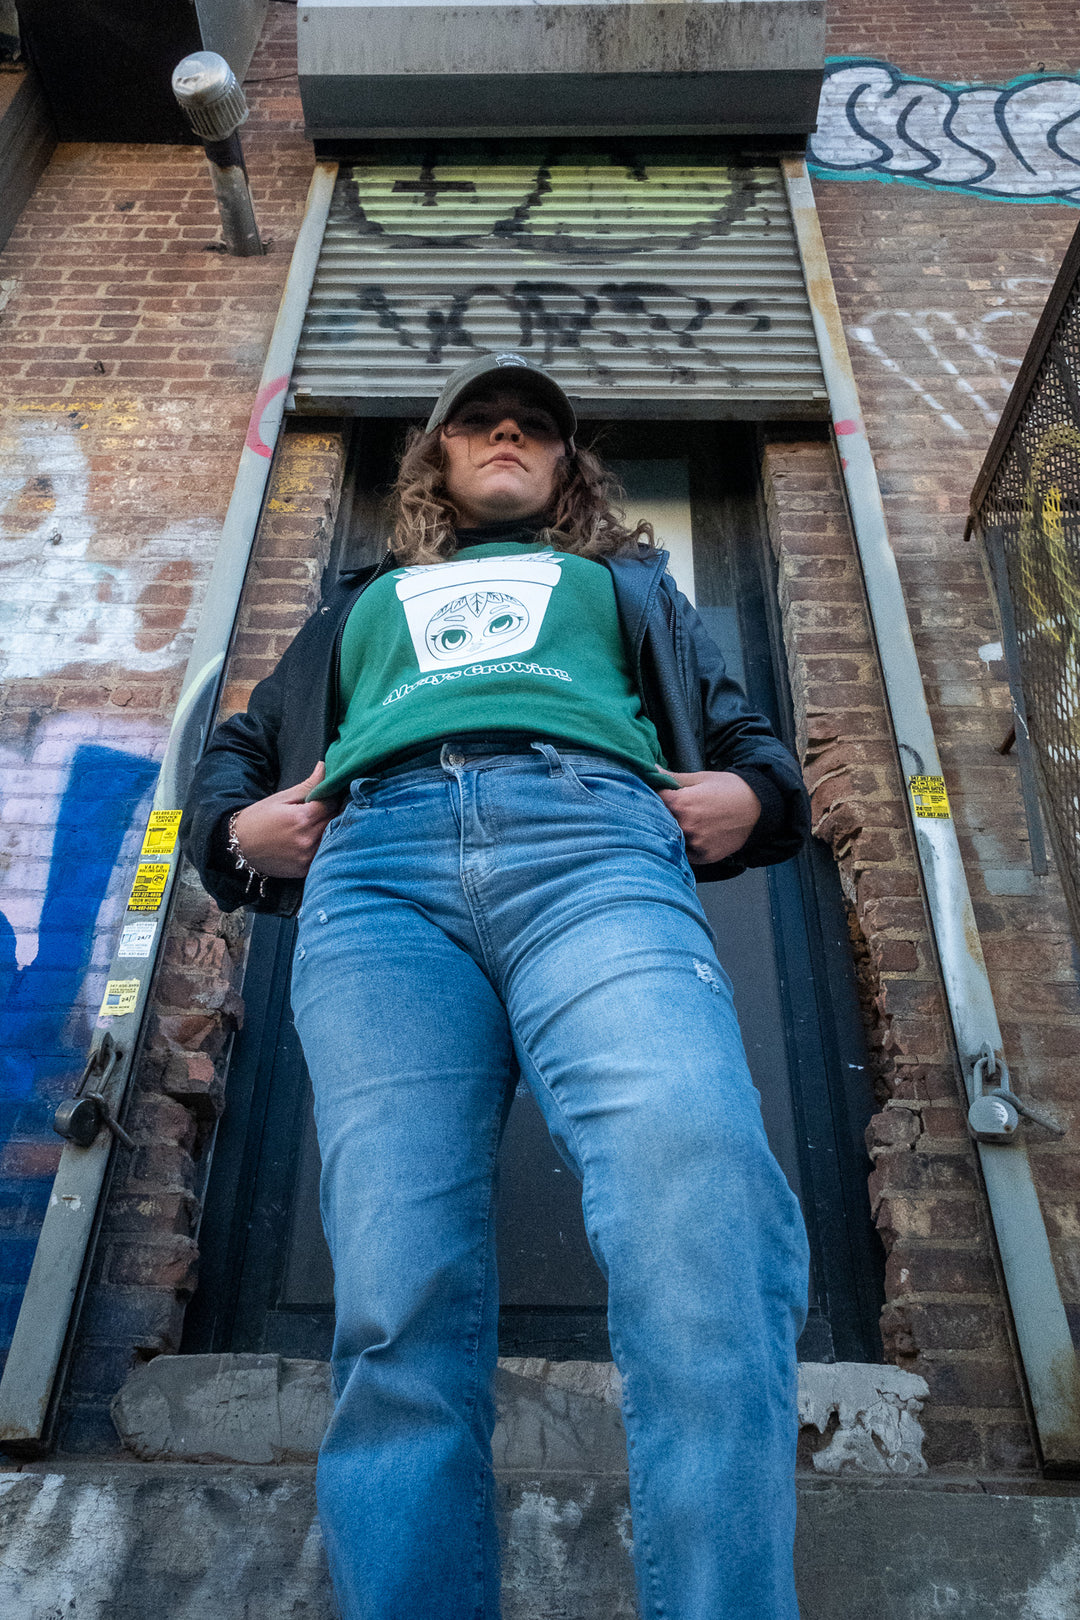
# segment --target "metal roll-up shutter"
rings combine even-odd
[[[342,164],[292,379],[289,405],[300,412],[405,413],[426,409],[451,370],[479,352],[518,351],[546,365],[587,415],[825,416],[827,399],[794,232],[778,167],[690,163],[638,166],[617,159],[574,155],[539,166],[523,163]]]

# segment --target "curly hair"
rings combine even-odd
[[[635,552],[641,545],[656,546],[652,525],[642,519],[632,530],[620,521],[623,492],[614,476],[592,451],[579,447],[558,463],[555,486],[550,504],[543,514],[542,540],[557,550],[593,557]],[[405,564],[428,564],[448,560],[456,550],[455,528],[460,516],[445,488],[446,457],[439,428],[428,433],[414,428],[409,431],[393,491],[394,525],[390,549]]]

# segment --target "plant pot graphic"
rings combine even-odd
[[[560,577],[560,565],[550,552],[512,557],[490,557],[406,570],[396,580],[396,592],[402,603],[419,668],[424,673],[528,652],[535,646],[552,592]]]

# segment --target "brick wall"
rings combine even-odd
[[[0,1218],[9,1230],[1,1285],[15,1299],[55,1155],[46,1115],[83,1053],[122,896],[109,875],[130,849],[188,644],[310,170],[290,75],[291,7],[276,4],[248,86],[257,111],[244,134],[260,219],[276,250],[265,260],[234,261],[203,249],[218,233],[200,154],[189,149],[62,147],[0,263],[0,276],[17,284],[0,319],[0,368],[10,385],[0,427],[5,439],[6,600],[17,604],[0,738],[6,766],[0,906],[14,928],[21,974],[12,982],[19,1040],[6,1054]],[[1080,1010],[1065,915],[1054,880],[1031,877],[1013,760],[995,752],[1009,721],[1000,668],[988,650],[998,634],[977,551],[961,540],[968,491],[1077,214],[1066,207],[1009,204],[871,181],[815,186],[1016,1083],[1070,1119]],[[804,761],[814,798],[815,828],[836,854],[849,904],[882,1105],[871,1131],[871,1198],[889,1251],[885,1352],[930,1380],[929,1455],[938,1468],[1000,1472],[1034,1467],[976,1162],[967,1138],[904,806],[835,465],[827,445],[775,441],[765,447],[766,482]],[[117,1175],[73,1370],[71,1444],[111,1444],[105,1405],[133,1356],[174,1347],[194,1274],[199,1155],[220,1094],[244,945],[234,929],[185,884],[156,991],[154,1032],[130,1112],[139,1152]],[[330,528],[341,450],[338,436],[314,425],[289,431],[275,475],[230,671],[226,707],[236,707],[278,654],[309,603]],[[967,80],[1070,67],[1059,55],[1071,6],[959,1],[888,11],[832,0],[830,50],[886,57],[909,72]],[[1043,1143],[1032,1135],[1033,1158],[1067,1299],[1080,1302],[1080,1171],[1074,1143]]]
[[[0,1356],[6,1348],[60,1145],[48,1126],[53,1104],[72,1087],[85,1056],[137,842],[235,470],[310,176],[312,152],[302,137],[292,62],[296,8],[272,0],[266,34],[252,64],[247,90],[254,111],[243,135],[258,217],[273,246],[266,258],[236,260],[215,250],[221,234],[204,160],[198,147],[60,146],[0,257],[0,620],[3,629],[0,728]]]
[[[885,185],[818,183],[815,191],[946,777],[1014,1083],[1068,1124],[1076,1115],[1073,1058],[1080,1040],[1080,997],[1066,910],[1056,877],[1036,878],[1031,869],[1015,759],[997,752],[1011,723],[1008,695],[993,649],[1000,632],[978,547],[963,540],[969,494],[1000,410],[1078,217],[1065,207],[1000,203]],[[909,1356],[935,1353],[942,1321],[1001,1367],[1007,1350],[998,1313],[950,1302],[916,1269],[893,1265],[889,1335]],[[1067,1303],[1080,1325],[1080,1210],[1075,1141],[1054,1142],[1037,1130],[1029,1134],[1034,1170]],[[967,1431],[960,1427],[944,1460],[969,1466],[1012,1466],[1031,1461],[1021,1428],[1012,1421],[997,1425],[992,1451],[975,1434],[979,1422],[1002,1414],[1003,1377],[978,1374],[973,1362],[948,1385],[964,1404],[986,1393],[986,1410]],[[968,1278],[985,1275],[986,1251]],[[894,1219],[895,1203],[887,1198],[883,1218]]]
[[[149,1031],[141,1064],[134,1079],[125,1126],[138,1145],[133,1156],[118,1154],[65,1394],[59,1444],[74,1451],[115,1449],[117,1440],[108,1405],[135,1361],[179,1349],[186,1303],[197,1284],[199,1200],[205,1169],[203,1159],[222,1106],[233,1032],[244,1017],[240,988],[246,949],[246,914],[222,915],[185,864],[151,993]],[[269,672],[315,604],[332,534],[342,471],[343,435],[340,429],[292,423],[279,444],[230,657],[221,717],[244,707],[253,684]]]
[[[1080,67],[1080,43],[1076,36],[1076,11],[1070,0],[902,0],[885,8],[868,0],[829,0],[827,7],[827,52],[832,55],[862,55],[887,60],[910,73],[957,82],[1004,82],[1021,74],[1039,71],[1073,73]]]
[[[956,1066],[892,735],[836,460],[830,444],[776,442],[765,446],[765,483],[800,752],[812,801],[814,834],[829,843],[837,860],[857,949],[861,995],[881,1108],[868,1129],[871,1205],[888,1254],[882,1331],[886,1357],[926,1378],[932,1394],[924,1415],[927,1461],[943,1470],[1015,1471],[1034,1467],[1021,1393],[1009,1342],[1009,1327],[976,1160],[961,1108],[962,1081]],[[1014,766],[995,754],[1000,792],[1012,796]],[[983,665],[984,695],[997,713],[1003,689]]]
[[[1080,1043],[1080,1009],[1074,952],[1059,884],[1031,873],[1015,760],[997,753],[1011,720],[1004,671],[993,654],[999,631],[978,548],[962,541],[970,490],[1066,245],[1080,218],[1074,208],[963,196],[934,189],[892,183],[815,180],[814,188],[999,1014],[1014,1081],[1068,1124],[1076,1117],[1070,1059]],[[898,869],[874,861],[844,877],[868,951],[869,997],[887,1021],[880,1077],[889,1100],[871,1131],[871,1196],[890,1255],[883,1329],[887,1354],[927,1376],[934,1394],[928,1453],[939,1467],[996,1472],[1034,1467],[976,1162],[963,1133],[959,1078],[953,1073],[918,892]],[[948,4],[872,8],[852,0],[833,0],[829,10],[829,53],[881,57],[906,73],[953,83],[1005,82],[1024,73],[1076,73],[1080,64],[1071,8],[1052,0],[948,0]],[[821,829],[848,868],[843,842],[849,821],[866,827],[864,808],[831,800],[844,776],[870,791],[875,776],[864,765],[831,776],[828,761],[863,743],[866,699],[850,724],[851,699],[866,688],[865,665],[815,663],[793,646],[797,688],[806,683],[808,767]],[[1080,1190],[1074,1141],[1054,1142],[1036,1129],[1028,1142],[1068,1310],[1080,1327]],[[810,566],[821,603],[829,602],[829,572]],[[805,607],[796,598],[794,640],[805,639]],[[835,635],[850,598],[837,596]],[[884,796],[899,810],[896,780]]]

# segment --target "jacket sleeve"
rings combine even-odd
[[[193,775],[181,822],[181,845],[212,898],[226,912],[244,904],[256,911],[292,915],[298,909],[303,886],[299,881],[266,877],[260,882],[238,868],[227,847],[228,821],[233,812],[277,791],[282,782],[278,743],[288,681],[303,668],[314,636],[317,615],[312,617],[296,636],[272,673],[254,688],[246,713],[235,715],[216,727]]]
[[[749,783],[762,803],[762,814],[745,846],[721,862],[695,868],[699,880],[707,881],[734,876],[748,867],[768,865],[791,858],[801,848],[810,832],[810,804],[797,761],[776,735],[768,719],[751,708],[738,684],[727,673],[724,658],[693,606],[680,593],[678,617],[686,638],[682,651],[687,674],[699,694],[704,727],[703,748],[706,769],[733,771]]]

